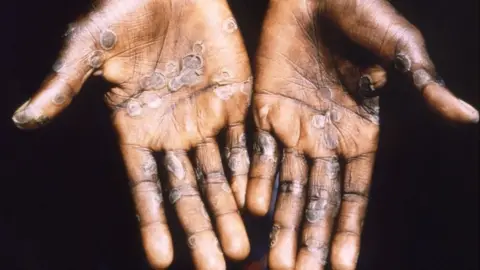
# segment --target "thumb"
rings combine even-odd
[[[45,79],[40,88],[34,96],[17,109],[12,118],[16,126],[22,129],[31,129],[39,127],[55,117],[69,105],[74,97],[80,90],[84,83],[92,73],[101,68],[105,59],[107,51],[113,48],[116,42],[116,35],[110,30],[101,30],[85,20],[70,28],[64,47],[61,52],[59,57],[53,67],[53,72]]]
[[[325,14],[337,24],[349,38],[388,61],[393,61],[397,69],[404,73],[421,93],[430,107],[446,119],[453,122],[466,123],[477,123],[480,115],[476,109],[456,97],[447,89],[439,79],[425,46],[424,38],[418,29],[396,12],[392,5],[384,0],[379,1],[356,1],[354,5],[347,4],[351,1],[332,1],[324,7]],[[353,14],[345,17],[344,14]]]

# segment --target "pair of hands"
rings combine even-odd
[[[249,254],[250,246],[239,211],[245,206],[255,215],[265,215],[269,209],[275,173],[280,164],[280,184],[271,236],[270,269],[323,269],[329,250],[333,269],[354,269],[359,252],[361,230],[365,213],[379,130],[379,91],[386,81],[385,67],[393,63],[422,94],[429,105],[448,120],[465,123],[478,121],[478,111],[454,97],[437,78],[433,65],[426,52],[421,34],[384,0],[306,0],[271,0],[262,31],[260,46],[257,51],[254,81],[240,31],[225,0],[172,1],[162,0],[113,0],[100,2],[92,12],[72,26],[53,73],[44,83],[38,93],[15,113],[13,120],[21,128],[35,128],[45,123],[65,109],[90,75],[100,75],[115,86],[106,94],[106,103],[113,109],[112,122],[119,135],[120,146],[131,183],[147,257],[154,268],[167,268],[173,259],[172,241],[163,207],[164,199],[172,203],[186,233],[194,262],[199,269],[225,269],[224,255],[235,260],[242,260]],[[253,89],[252,107],[257,129],[251,165],[247,152],[244,122]],[[378,62],[358,61],[351,52],[353,46],[363,46],[378,57]],[[169,179],[158,179],[156,162],[153,152],[165,151],[165,167]],[[214,139],[222,129],[226,129],[226,146],[222,152]],[[222,153],[228,162],[228,182],[222,164]],[[195,152],[194,163],[186,153],[193,148]],[[284,148],[281,160],[277,142]],[[162,196],[162,189],[168,191],[168,196]]]

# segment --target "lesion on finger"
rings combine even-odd
[[[187,172],[187,170],[183,163],[183,159],[188,158],[186,152],[184,151],[167,151],[166,155],[165,156],[165,165],[167,169],[175,179],[175,181],[181,181],[185,179]]]
[[[282,163],[280,175],[281,179],[279,184],[278,193],[279,191],[274,219],[278,222],[282,221],[282,224],[297,224],[296,227],[300,223],[302,215],[301,211],[304,207],[304,202],[306,197],[307,169],[307,165],[304,156],[294,149],[289,148],[285,148],[282,159]]]
[[[407,29],[408,36],[399,38],[397,46],[395,50],[395,55],[393,59],[393,66],[400,72],[407,75],[413,84],[419,91],[423,91],[425,87],[431,84],[437,84],[441,86],[445,85],[443,79],[438,75],[432,62],[429,57],[424,44],[423,38],[419,30],[413,27]]]
[[[187,243],[188,247],[192,250],[196,250],[200,248],[212,251],[212,250],[216,252],[220,255],[224,255],[219,242],[217,238],[216,238],[212,241],[211,242],[209,250],[207,247],[208,245],[209,244],[205,245],[206,244],[201,242],[202,235],[201,234],[206,231],[200,231],[193,234],[189,235],[187,239]]]
[[[230,169],[232,176],[236,176],[247,175],[249,170],[250,162],[247,149],[246,142],[246,135],[243,131],[243,125],[240,132],[235,132],[236,127],[230,127],[228,131],[228,136],[227,145],[225,148],[225,156],[227,160],[229,169]]]
[[[279,224],[274,224],[271,231],[269,235],[270,240],[270,244],[269,244],[271,248],[275,246],[277,244],[281,233],[292,233],[297,234],[298,230],[298,227],[296,226],[283,226]]]
[[[311,227],[306,227],[302,235],[300,247],[300,253],[304,252],[308,252],[308,255],[313,258],[316,263],[320,265],[327,265],[327,258],[329,253],[330,239],[326,234],[318,231]]]
[[[210,138],[203,143],[197,146],[197,168],[198,182],[202,190],[203,195],[207,198],[208,205],[215,217],[219,217],[220,216],[238,212],[237,206],[232,195],[232,191],[228,183],[222,167],[219,151],[215,141]]]
[[[305,191],[305,185],[304,181],[298,180],[283,180],[281,184],[280,182],[279,188],[279,192],[283,194],[289,195],[297,197],[301,197],[304,195]]]
[[[162,207],[163,203],[162,188],[160,182],[156,176],[151,175],[151,177],[141,180],[133,182],[134,181],[130,182],[131,191],[134,198],[136,209],[138,214],[137,218],[140,223],[140,226],[143,228],[149,227],[151,225],[158,223],[162,224],[166,226],[166,219]]]
[[[258,157],[261,162],[266,162],[273,163],[273,165],[276,165],[278,158],[278,153],[277,146],[275,138],[266,131],[258,130],[256,135],[256,139],[253,146],[254,155]]]
[[[308,200],[305,212],[305,219],[307,223],[320,226],[328,226],[332,221],[330,217],[339,210],[339,199],[337,199],[335,193],[321,186],[312,186],[309,191]]]
[[[170,190],[169,195],[169,200],[172,205],[176,208],[179,215],[179,219],[186,231],[187,235],[189,235],[208,230],[212,230],[212,227],[210,217],[203,203],[199,192],[194,188],[190,186],[180,186]]]
[[[170,189],[169,194],[169,200],[172,205],[174,205],[183,197],[197,197],[201,196],[197,188],[187,184],[184,185],[175,187]]]
[[[280,184],[279,189],[279,193],[275,209],[274,219],[276,223],[280,223],[287,226],[291,226],[298,227],[302,219],[303,214],[302,209],[304,208],[306,195],[306,190],[303,184],[297,183],[292,182],[294,181],[289,181]]]
[[[237,148],[233,148],[231,149],[227,152],[228,166],[232,173],[232,176],[237,176],[246,175],[248,174],[250,162],[248,154],[246,147],[239,147]]]
[[[205,191],[205,195],[208,199],[209,205],[214,216],[217,217],[233,213],[238,213],[238,209],[235,201],[232,195],[232,191],[223,173],[210,173],[206,175],[204,183],[202,184]]]
[[[18,127],[23,128],[33,128],[44,125],[50,121],[50,118],[43,113],[43,111],[37,108],[30,105],[31,101],[32,100],[28,100],[16,110],[12,119]]]
[[[305,212],[305,218],[306,222],[313,225],[326,226],[331,226],[334,217],[338,211],[340,204],[340,191],[339,172],[340,168],[338,159],[335,156],[330,158],[316,158],[312,169],[311,182],[309,186],[307,205]]]

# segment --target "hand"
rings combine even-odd
[[[386,83],[386,72],[382,65],[393,63],[421,93],[428,104],[447,120],[464,123],[478,122],[478,113],[474,108],[453,96],[437,78],[434,67],[426,52],[423,40],[418,30],[395,12],[392,6],[382,0],[370,0],[278,1],[272,0],[266,15],[257,56],[253,112],[257,128],[256,140],[247,194],[247,208],[256,215],[264,215],[268,211],[279,154],[277,139],[283,147],[283,156],[281,160],[279,192],[276,203],[269,258],[270,269],[324,269],[330,249],[330,261],[333,269],[355,269],[360,247],[360,236],[365,215],[379,132],[379,100],[380,88]],[[360,65],[347,53],[353,48],[339,38],[343,35],[383,60],[375,65]]]
[[[182,1],[139,0],[113,1],[103,1],[89,14],[70,28],[64,49],[54,67],[54,71],[44,83],[38,93],[15,112],[13,120],[19,128],[28,129],[39,127],[65,109],[90,75],[100,75],[115,86],[106,94],[106,103],[112,110],[112,122],[117,131],[138,214],[146,254],[154,269],[166,268],[173,259],[172,242],[163,207],[162,187],[170,192],[168,198],[173,205],[187,236],[194,262],[199,269],[222,269],[226,268],[222,250],[230,259],[241,260],[248,255],[250,248],[246,232],[236,204],[243,207],[249,163],[245,142],[244,120],[250,99],[252,81],[248,58],[238,28],[226,2],[222,0]],[[227,132],[227,158],[232,177],[230,186],[225,177],[219,149],[214,137],[224,128]],[[165,165],[170,178],[158,180],[156,163],[153,152],[165,151]],[[189,149],[196,149],[196,171],[186,154]],[[213,229],[210,214],[214,219],[216,234]],[[206,210],[201,194],[205,197]]]

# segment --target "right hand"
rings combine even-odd
[[[117,131],[137,210],[146,254],[152,266],[157,269],[167,268],[173,260],[172,240],[167,224],[163,205],[162,188],[169,190],[168,200],[173,204],[187,237],[195,265],[199,269],[222,269],[226,267],[222,251],[232,260],[242,260],[249,254],[250,246],[238,208],[243,206],[249,165],[244,128],[244,120],[250,100],[252,79],[248,58],[240,33],[226,1],[222,0],[177,1],[157,0],[113,0],[100,2],[95,10],[73,25],[53,72],[35,96],[18,109],[12,118],[19,128],[28,129],[39,127],[65,109],[90,75],[100,75],[115,86],[106,95],[106,102],[113,111],[112,122]],[[226,153],[232,177],[231,186],[225,177],[219,149],[215,137],[223,127],[227,129]],[[169,179],[159,180],[157,174],[157,164],[152,153],[164,150]],[[196,169],[188,157],[187,150],[196,149]],[[214,219],[215,233],[210,217]]]

